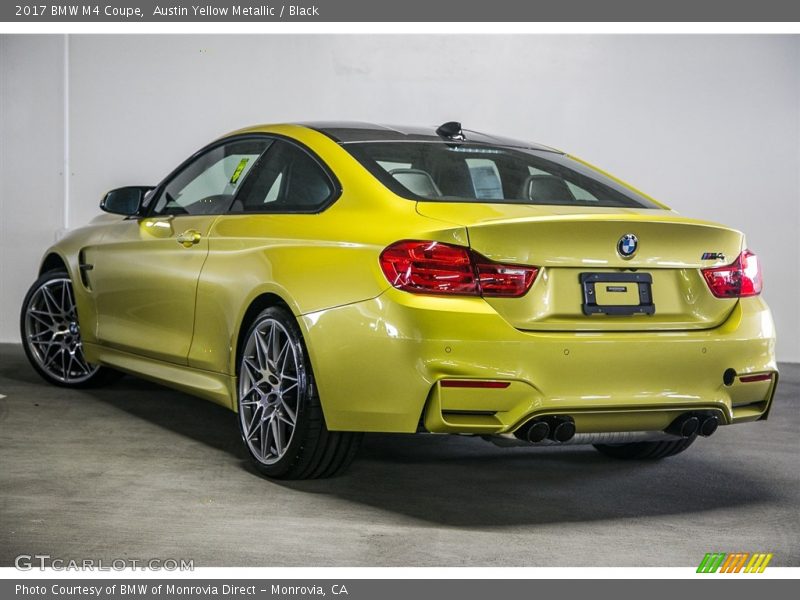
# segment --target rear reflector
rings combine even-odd
[[[740,382],[744,383],[764,381],[771,380],[773,376],[770,372],[766,374],[748,375],[739,377]]]
[[[381,269],[388,280],[394,287],[409,292],[421,294],[439,294],[496,297],[519,297],[527,293],[538,273],[538,267],[494,262],[466,247],[433,241],[407,240],[395,243],[384,249],[380,256]]]
[[[714,296],[721,298],[732,298],[754,296],[760,294],[762,290],[762,277],[759,260],[756,255],[749,250],[745,250],[739,256],[735,262],[729,265],[702,270],[703,275]]]
[[[441,387],[456,388],[484,388],[503,389],[510,386],[510,382],[498,381],[474,380],[442,380],[440,383]]]

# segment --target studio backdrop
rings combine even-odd
[[[257,35],[3,36],[0,40],[0,342],[18,341],[18,309],[44,250],[66,229],[81,226],[99,213],[98,204],[105,190],[129,184],[154,184],[189,154],[215,137],[250,124],[299,120],[357,120],[385,123],[432,125],[458,119],[466,128],[544,143],[567,151],[607,169],[684,214],[721,222],[746,231],[749,245],[763,260],[766,296],[778,325],[778,360],[800,362],[800,208],[800,36],[429,35]]]

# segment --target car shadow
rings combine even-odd
[[[65,389],[47,384],[37,374],[28,363],[20,347],[0,344],[0,390],[9,395],[19,391],[29,396],[33,390],[41,398],[56,396],[66,401],[91,398],[106,405],[174,433],[202,443],[211,448],[223,451],[244,461],[248,456],[240,441],[235,415],[226,408],[133,376],[126,376],[103,387],[86,389]]]
[[[570,446],[559,448],[497,448],[480,439],[457,436],[433,436],[371,435],[366,437],[357,461],[345,476],[328,480],[277,482],[283,486],[308,493],[322,494],[396,513],[444,526],[480,528],[512,527],[517,525],[550,524],[659,516],[755,505],[773,500],[773,493],[767,486],[733,467],[704,456],[702,447],[662,462],[620,461],[602,456],[590,446]]]
[[[661,461],[619,461],[602,456],[586,445],[555,448],[498,448],[478,438],[463,436],[368,434],[354,464],[346,474],[332,479],[303,481],[263,481],[263,486],[276,486],[308,494],[316,494],[401,515],[438,526],[489,528],[652,517],[736,507],[746,510],[775,499],[776,488],[724,457],[724,448],[713,447],[716,440],[700,440],[684,454]],[[127,414],[230,455],[231,461],[250,477],[261,477],[250,463],[243,448],[234,415],[227,409],[134,377],[126,377],[107,388],[87,390],[64,390],[62,395],[90,397]],[[4,360],[0,370],[0,378],[6,388],[9,382],[42,388],[42,393],[55,389],[42,383],[28,365]]]
[[[99,389],[83,390],[83,393],[116,409],[160,427],[171,432],[201,443],[215,450],[224,452],[243,461],[247,459],[247,454],[241,442],[235,414],[225,407],[143,380],[130,376],[126,376],[108,387]]]

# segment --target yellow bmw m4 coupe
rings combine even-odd
[[[106,213],[49,248],[21,310],[21,335],[29,361],[46,381],[66,387],[97,386],[125,371],[219,403],[237,413],[242,439],[256,467],[270,478],[311,478],[335,475],[350,465],[365,431],[477,435],[500,445],[590,444],[609,457],[652,460],[675,455],[719,427],[767,419],[777,381],[774,322],[763,299],[760,263],[738,230],[684,217],[617,179],[568,154],[544,146],[476,133],[450,121],[437,128],[398,128],[359,123],[314,123],[253,127],[226,135],[197,152],[155,186],[125,187],[108,192],[100,206]]]

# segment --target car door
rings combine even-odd
[[[85,261],[91,265],[87,277],[95,302],[97,317],[97,335],[99,343],[139,355],[179,364],[186,364],[193,333],[197,280],[209,250],[208,234],[214,220],[227,210],[236,191],[257,159],[270,143],[268,139],[250,137],[218,143],[198,153],[180,167],[148,197],[143,217],[126,219],[109,227],[100,245]]]
[[[215,220],[210,235],[211,249],[198,284],[196,325],[189,360],[189,366],[211,371],[228,372],[232,336],[238,326],[236,309],[244,305],[252,289],[267,284],[276,292],[284,290],[290,295],[297,294],[298,310],[305,308],[303,302],[316,293],[301,291],[325,289],[325,297],[336,303],[345,291],[360,284],[351,281],[359,278],[358,273],[351,276],[339,272],[347,269],[334,261],[337,233],[323,217],[324,210],[339,197],[340,186],[326,166],[304,146],[287,139],[276,139],[259,160],[237,194],[229,212]],[[335,274],[339,285],[326,286],[317,275],[319,271]]]

